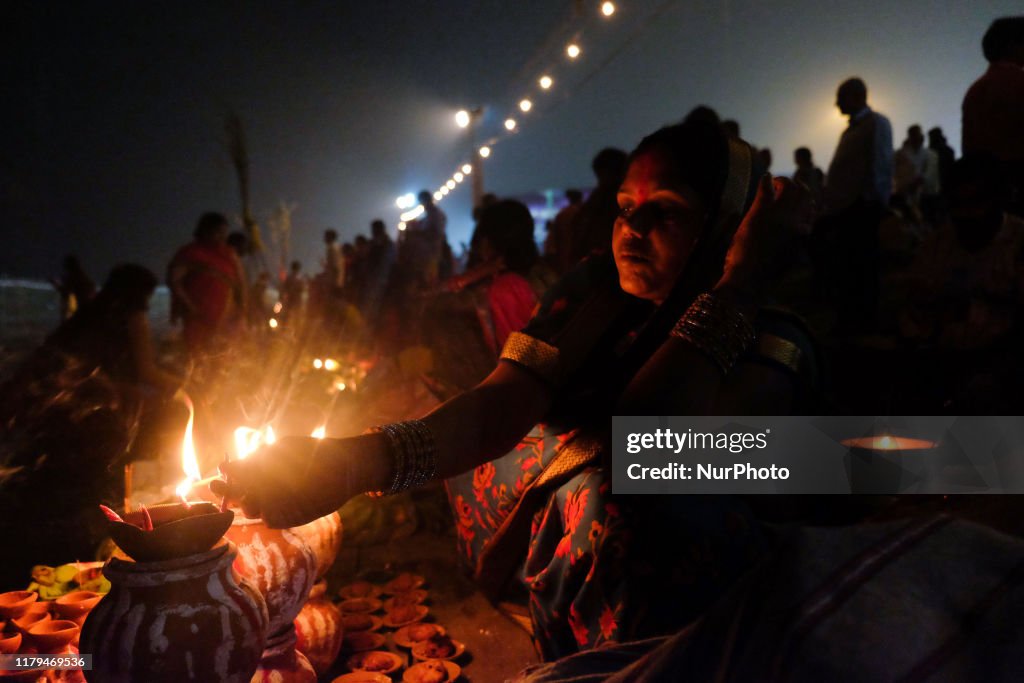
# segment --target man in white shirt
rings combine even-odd
[[[825,211],[816,232],[816,266],[821,283],[837,308],[840,333],[867,333],[874,324],[878,295],[878,225],[887,208],[892,186],[893,150],[891,125],[888,119],[867,105],[867,86],[860,78],[850,78],[842,83],[837,90],[836,106],[849,118],[849,126],[842,134],[828,170],[825,191]]]

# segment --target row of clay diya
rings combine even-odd
[[[74,591],[52,601],[40,601],[37,591],[11,591],[0,595],[0,655],[43,655],[68,656],[77,655],[81,626],[91,608],[101,599],[102,595],[87,591]],[[30,671],[0,671],[0,681],[35,681],[39,679],[72,683],[85,682],[81,670],[50,671],[38,669]]]
[[[451,639],[442,625],[422,622],[430,612],[425,604],[430,595],[422,588],[426,579],[414,574],[404,572],[382,587],[363,580],[343,587],[339,593],[345,629],[344,649],[351,654],[345,661],[353,673],[335,679],[335,683],[353,683],[386,681],[404,667],[405,659],[394,652],[383,649],[389,639],[379,631],[381,627],[392,629],[391,640],[395,647],[409,650],[416,663],[404,671],[402,680],[407,683],[442,683],[458,679],[462,669],[453,661],[465,652],[464,644]],[[385,611],[383,619],[373,613]]]

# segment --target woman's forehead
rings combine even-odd
[[[631,162],[623,183],[623,189],[630,185],[634,188],[645,188],[649,190],[656,188],[672,189],[678,191],[682,188],[683,184],[679,178],[675,166],[665,153],[653,150],[636,156]]]
[[[658,150],[651,150],[635,157],[630,163],[626,177],[620,188],[620,192],[637,196],[640,201],[644,201],[644,197],[658,192],[669,191],[683,198],[689,203],[699,202],[699,196],[690,185],[682,180],[675,165],[667,154]]]

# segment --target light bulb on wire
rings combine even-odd
[[[543,75],[538,81],[539,85],[543,90],[547,90],[551,88],[553,84],[553,81],[551,77],[547,75]]]
[[[581,48],[577,44],[573,43],[567,46],[566,51],[567,56],[571,59],[577,59],[581,52]]]

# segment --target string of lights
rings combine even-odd
[[[494,149],[503,139],[515,134],[520,130],[521,120],[539,109],[536,101],[552,91],[556,83],[551,70],[541,72],[534,81],[536,90],[523,96],[519,99],[515,110],[507,115],[503,123],[505,133],[485,139],[474,151],[477,165],[491,157]],[[459,165],[453,174],[432,193],[434,203],[440,203],[471,176],[475,164],[466,162]],[[425,213],[425,209],[416,196],[410,193],[397,198],[396,205],[402,212],[399,217],[398,230],[405,231],[408,223],[417,219]],[[563,59],[571,64],[577,61],[583,53],[582,40],[582,31],[577,31],[565,45]],[[470,111],[463,109],[455,113],[455,123],[462,129],[475,124],[483,110]],[[605,19],[611,18],[619,9],[612,0],[605,0],[597,5],[597,14]]]

